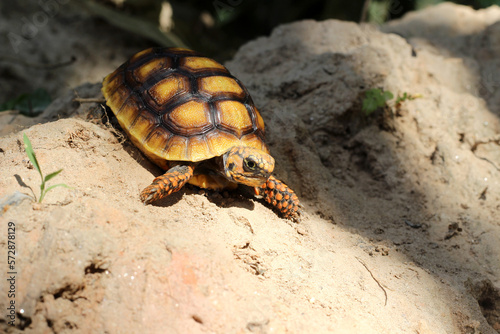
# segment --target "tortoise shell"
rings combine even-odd
[[[268,154],[269,150],[264,142],[264,123],[247,90],[224,66],[191,50],[179,48],[151,48],[136,54],[104,79],[102,91],[109,107],[116,116],[121,126],[131,139],[153,162],[167,170],[168,161],[189,161],[196,162],[222,155],[234,146],[243,146],[257,148]]]

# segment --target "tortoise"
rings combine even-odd
[[[116,116],[120,125],[134,144],[153,162],[166,171],[141,192],[140,199],[146,205],[178,191],[187,183],[203,188],[216,190],[235,189],[240,184],[254,188],[255,195],[261,196],[285,217],[292,219],[297,216],[299,201],[295,193],[287,186],[272,175],[275,163],[264,141],[265,129],[263,120],[247,90],[223,65],[194,51],[182,48],[150,48],[136,54],[104,79],[102,90],[107,105]]]

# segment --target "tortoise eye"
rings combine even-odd
[[[253,170],[257,167],[257,165],[255,161],[250,159],[245,159],[244,161],[245,165],[248,169]]]

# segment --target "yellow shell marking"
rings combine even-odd
[[[143,56],[152,52],[154,51],[152,50],[154,49],[150,48],[148,49],[147,49],[135,54],[135,55],[130,58],[130,63],[132,63],[136,61]]]
[[[207,142],[204,137],[199,136],[195,136],[197,137],[191,137],[189,142],[188,149],[188,156],[191,162],[192,161],[196,161],[205,160],[207,156],[210,156],[210,150],[208,146]]]
[[[188,85],[183,78],[182,76],[172,75],[158,82],[154,86],[149,89],[149,93],[157,105],[161,106],[165,104],[176,95],[182,92],[187,91]]]
[[[186,129],[191,129],[203,127],[209,123],[208,113],[206,109],[205,104],[195,101],[190,101],[183,104],[176,108],[167,116],[169,120],[165,120],[166,123],[172,122],[179,127]]]
[[[183,67],[193,70],[205,69],[209,68],[226,70],[225,69],[225,67],[217,62],[211,59],[203,57],[186,57],[183,61]]]
[[[154,130],[153,131],[153,132],[149,134],[149,138],[147,142],[146,143],[146,147],[150,149],[150,151],[161,151],[166,146],[167,142],[170,137],[162,128],[158,128]]]
[[[219,156],[226,152],[230,147],[234,146],[241,145],[241,142],[234,135],[224,132],[218,130],[214,130],[206,135],[208,143],[210,150],[214,156]]]
[[[156,58],[142,65],[136,69],[134,71],[134,75],[137,81],[139,82],[143,82],[155,72],[155,71],[159,71],[160,69],[165,67],[169,67],[170,65],[165,62],[170,59],[167,58]]]
[[[262,131],[264,132],[265,128],[264,121],[259,112],[256,108],[255,110],[255,113],[257,117],[256,118],[257,123],[257,127]]]
[[[239,94],[243,94],[243,90],[234,79],[228,77],[220,76],[211,76],[205,77],[200,79],[200,89],[207,93],[212,94],[223,93],[225,92]]]
[[[117,90],[121,88],[125,89],[124,85],[123,87],[124,80],[123,76],[119,75],[118,74],[117,76],[116,71],[104,77],[102,91],[106,96],[107,98],[111,98],[115,92]]]
[[[252,127],[252,122],[249,114],[247,109],[242,103],[235,101],[230,100],[228,101],[221,101],[217,103],[220,114],[222,124],[234,129],[247,129]]]
[[[112,109],[115,114],[118,114],[125,100],[131,95],[124,84],[123,76],[117,75],[116,76],[114,72],[107,76],[104,80],[102,91],[107,101],[107,105]]]
[[[168,144],[167,152],[166,153],[168,157],[169,160],[185,160],[186,154],[186,149],[188,144],[188,140],[186,138],[178,136],[172,136]]]
[[[153,128],[157,125],[157,118],[150,113],[143,112],[139,114],[139,115],[129,130],[131,135],[135,137],[140,141],[144,141]]]
[[[248,147],[252,147],[261,150],[266,153],[270,153],[265,145],[256,134],[252,133],[241,138],[241,141]]]
[[[138,105],[133,97],[131,97],[125,101],[120,110],[116,115],[119,122],[121,126],[127,130],[131,128],[130,127],[132,123],[135,119],[137,115],[141,112],[141,107]]]

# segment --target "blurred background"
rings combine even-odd
[[[212,0],[208,1],[190,0],[26,0],[1,0],[0,5],[0,79],[0,111],[14,111],[30,117],[38,116],[56,98],[68,90],[89,82],[96,83],[136,52],[152,46],[179,46],[194,49],[223,63],[232,58],[241,45],[260,36],[268,36],[277,25],[308,19],[320,20],[335,19],[380,25],[400,17],[411,11],[417,10],[444,2],[439,0],[282,0],[278,1],[250,0]],[[462,0],[453,2],[477,9],[499,4],[500,0]],[[6,113],[1,112],[0,123],[20,123],[19,118],[3,117]]]
[[[181,43],[223,61],[230,58],[243,43],[262,35],[269,35],[275,26],[285,23],[307,19],[321,20],[334,19],[380,24],[400,17],[411,11],[444,2],[440,0],[352,0],[348,1],[322,0],[283,0],[277,1],[255,0],[217,0],[209,1],[189,0],[185,1],[145,0],[108,0],[92,2],[94,11],[110,22],[122,23],[118,25],[137,31],[132,22],[128,22],[131,17],[154,24],[168,38],[162,44],[177,44]],[[462,0],[453,2],[477,9],[500,4],[500,0]],[[114,14],[122,16],[122,20],[116,21]],[[113,13],[103,10],[110,9]]]

